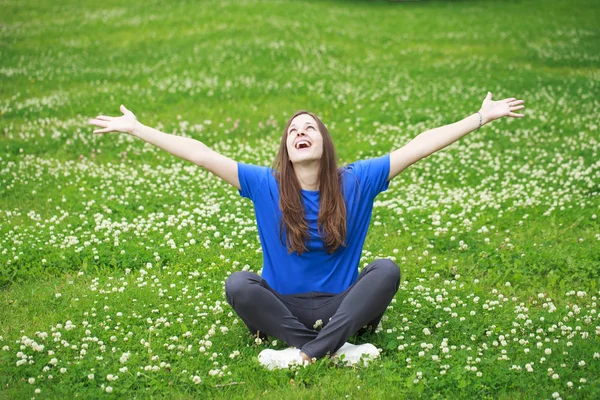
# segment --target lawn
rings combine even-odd
[[[600,3],[592,0],[504,1],[236,1],[166,2],[137,1],[0,2],[0,399],[66,398],[399,398],[600,399],[600,136],[598,131],[600,82]],[[325,358],[310,366],[273,371],[265,370],[256,359],[261,349],[287,347],[279,340],[256,341],[224,298],[224,282],[231,273],[244,269],[260,273],[263,261],[252,202],[210,172],[125,134],[94,135],[88,120],[98,115],[118,115],[122,103],[144,124],[170,133],[194,138],[238,162],[271,166],[287,118],[301,108],[319,115],[331,133],[341,165],[390,153],[426,130],[458,121],[477,111],[489,90],[495,100],[511,97],[525,100],[524,119],[498,119],[406,169],[377,197],[359,269],[378,258],[391,258],[402,268],[401,286],[375,334],[349,339],[352,343],[370,342],[381,349],[381,357],[367,366],[341,367]]]

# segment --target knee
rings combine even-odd
[[[227,301],[231,304],[235,298],[236,302],[242,301],[245,296],[252,287],[255,279],[254,274],[248,271],[237,271],[230,275],[225,282],[225,292]]]
[[[392,281],[399,284],[400,279],[401,275],[400,267],[396,263],[389,259],[379,259],[374,261],[373,268],[378,271],[378,275],[381,275],[383,279]]]

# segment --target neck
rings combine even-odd
[[[295,173],[300,185],[301,189],[313,191],[318,191],[319,189],[318,175],[320,160],[315,160],[309,164],[295,164],[294,169]]]

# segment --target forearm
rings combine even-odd
[[[480,116],[477,112],[457,122],[429,130],[422,133],[413,139],[414,144],[421,150],[421,158],[426,157],[433,153],[442,149],[456,141],[479,127],[480,120]],[[489,122],[485,115],[482,114],[481,124],[483,125]]]
[[[131,133],[132,135],[166,151],[171,154],[180,158],[194,163],[200,165],[203,155],[210,149],[204,144],[197,140],[180,136],[165,133],[137,122],[134,127]]]

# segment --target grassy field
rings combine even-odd
[[[387,2],[383,1],[214,1],[169,3],[137,1],[0,2],[0,399],[120,397],[125,398],[422,398],[577,399],[600,397],[600,163],[599,159],[600,3],[592,0]],[[270,166],[286,120],[299,108],[318,114],[331,132],[341,164],[383,155],[404,145],[421,132],[460,120],[478,110],[488,90],[497,99],[512,97],[525,100],[525,119],[499,119],[404,170],[376,200],[360,268],[377,258],[390,258],[402,266],[402,284],[375,335],[351,339],[352,343],[371,342],[382,350],[382,358],[366,367],[342,368],[325,359],[305,368],[267,372],[256,358],[262,348],[286,348],[281,341],[256,342],[225,300],[223,282],[235,270],[261,271],[262,257],[252,203],[209,172],[125,134],[94,135],[87,119],[100,115],[118,115],[122,103],[143,123],[169,133],[193,137],[236,161]]]

